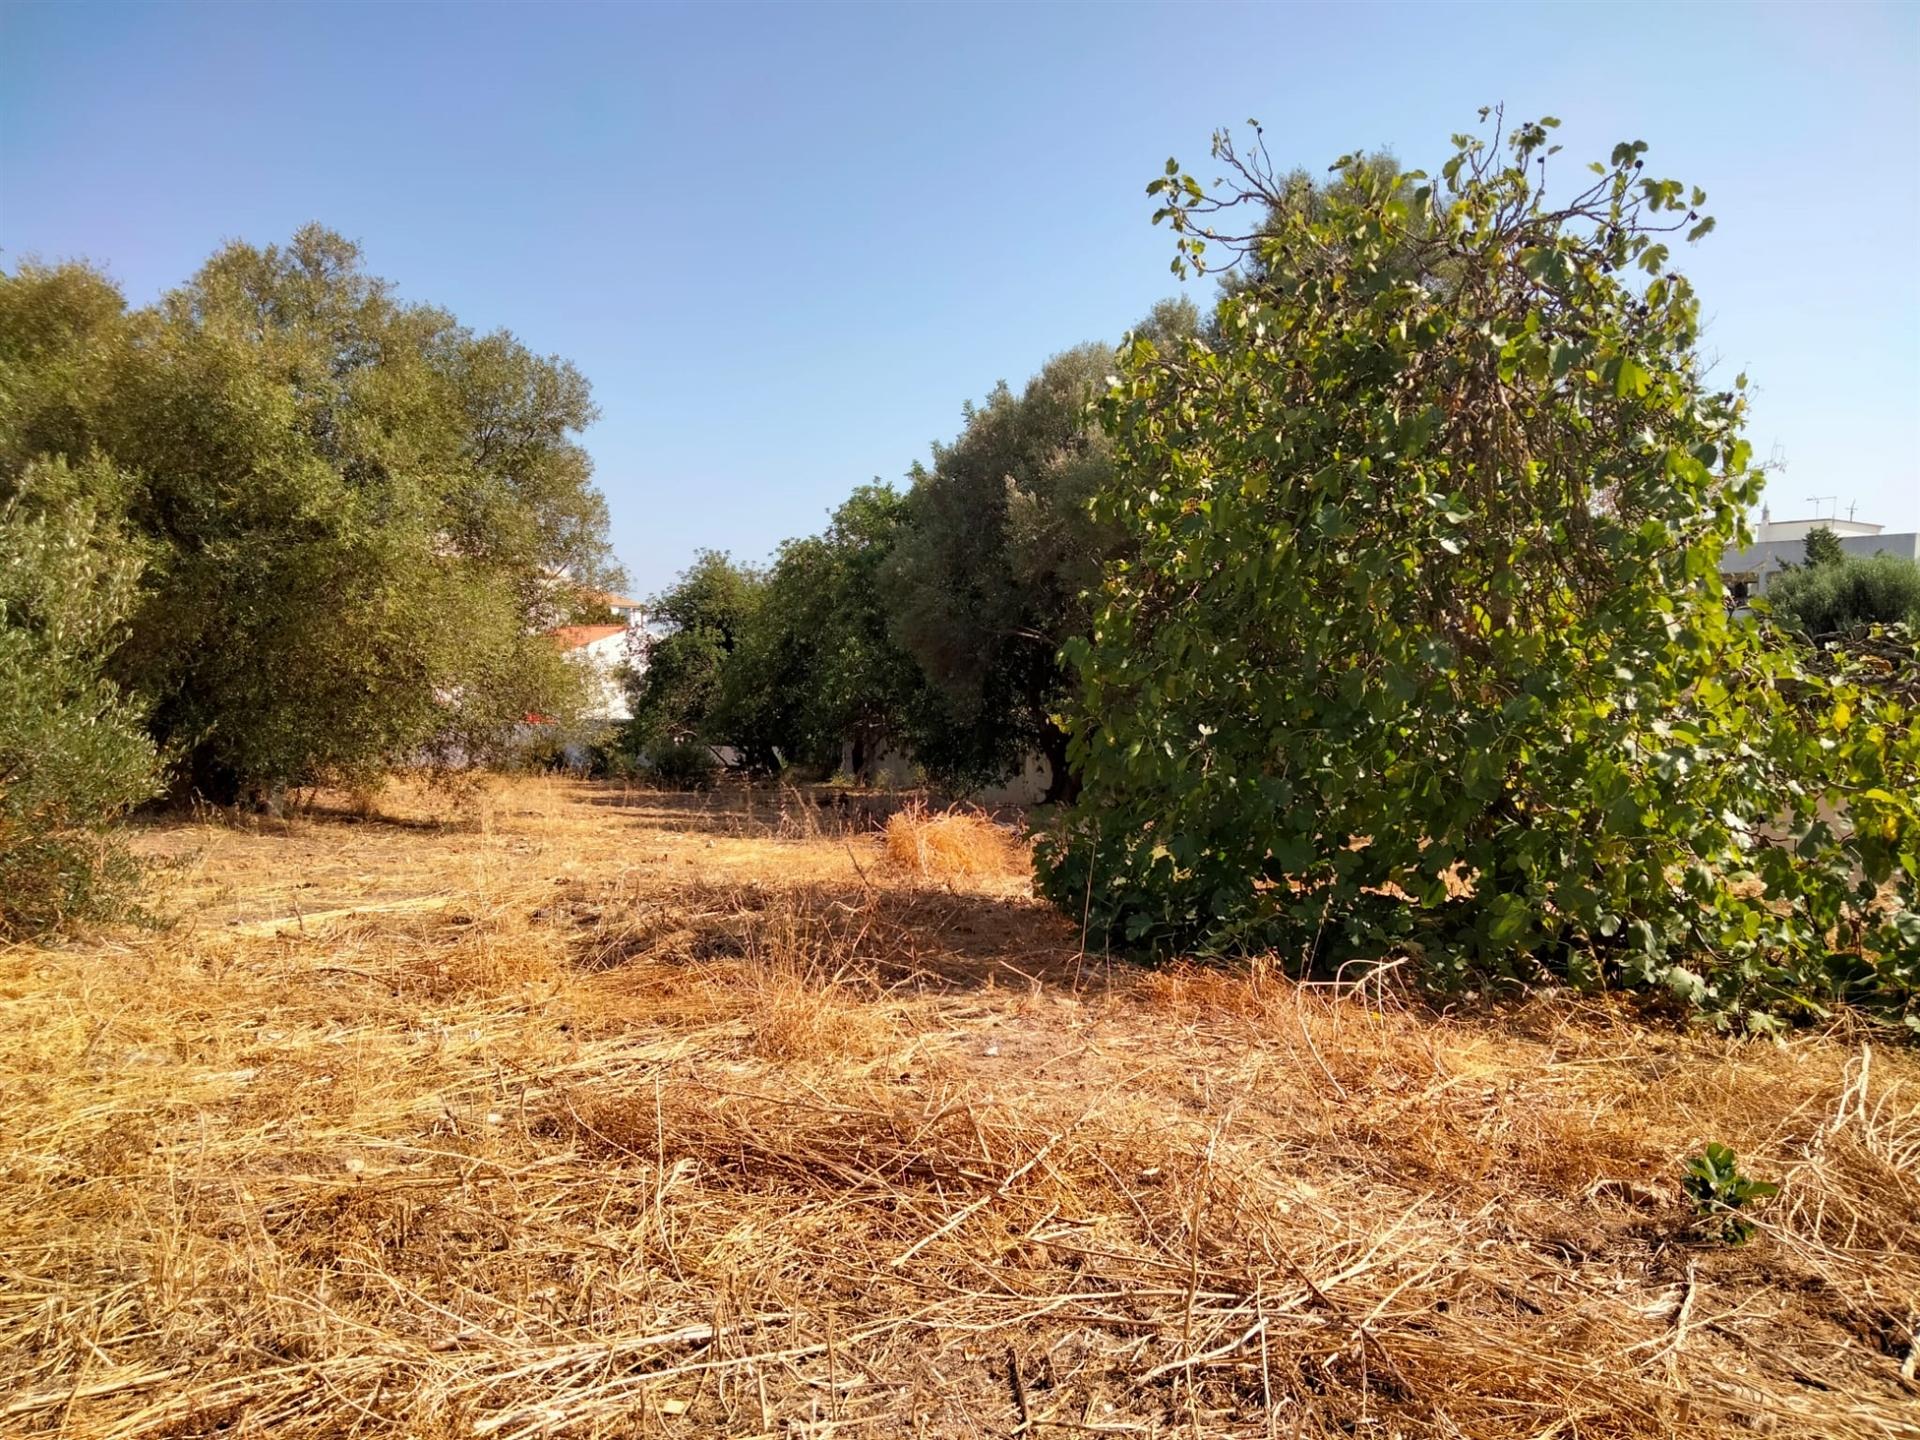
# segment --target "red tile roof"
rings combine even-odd
[[[556,640],[562,649],[576,649],[613,636],[627,634],[629,627],[623,624],[606,624],[602,625],[573,625],[557,627],[547,633]]]

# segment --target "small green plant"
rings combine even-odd
[[[1698,1215],[1711,1222],[1717,1222],[1719,1237],[1729,1245],[1745,1244],[1755,1232],[1754,1222],[1737,1212],[1752,1202],[1769,1198],[1780,1192],[1777,1184],[1752,1179],[1740,1173],[1734,1152],[1725,1145],[1710,1142],[1702,1154],[1686,1161],[1683,1188]]]

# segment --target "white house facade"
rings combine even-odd
[[[626,669],[644,664],[640,627],[624,623],[560,626],[548,632],[570,660],[586,671],[588,692],[582,715],[585,720],[613,723],[631,719],[630,699],[624,679]]]
[[[1886,532],[1881,525],[1847,519],[1807,519],[1774,521],[1764,510],[1761,522],[1754,527],[1755,542],[1744,549],[1727,551],[1721,561],[1721,574],[1736,602],[1764,594],[1775,576],[1804,559],[1807,534],[1823,527],[1833,533],[1844,553],[1862,558],[1882,553],[1920,561],[1920,532]]]

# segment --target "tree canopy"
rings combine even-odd
[[[1311,969],[1403,950],[1433,984],[1475,975],[1655,985],[1717,1014],[1757,1025],[1852,998],[1900,1011],[1912,1003],[1920,945],[1912,894],[1920,869],[1920,735],[1905,699],[1842,665],[1816,669],[1723,605],[1717,565],[1761,483],[1743,438],[1744,390],[1711,384],[1697,355],[1699,302],[1672,262],[1671,238],[1706,235],[1702,192],[1645,172],[1643,143],[1622,143],[1583,186],[1545,185],[1555,120],[1457,141],[1436,178],[1344,157],[1319,204],[1291,206],[1260,145],[1250,156],[1218,136],[1226,187],[1211,192],[1173,162],[1150,186],[1189,274],[1253,253],[1258,266],[1222,297],[1208,341],[1133,342],[1105,405],[1115,462],[1094,514],[1123,533],[1086,640],[1068,642],[1081,682],[1073,746],[1086,792],[1042,854],[1045,888],[1098,932],[1157,952],[1273,950]],[[1222,215],[1247,204],[1278,221],[1242,237]]]
[[[1056,354],[1018,394],[1003,382],[980,404],[965,407],[963,431],[952,443],[935,446],[931,465],[915,466],[906,504],[905,530],[887,563],[882,584],[894,617],[894,634],[920,667],[944,706],[946,725],[923,738],[923,756],[936,773],[977,784],[1001,779],[1034,750],[1049,758],[1056,799],[1069,788],[1065,731],[1058,721],[1071,685],[1058,656],[1064,641],[1084,632],[1090,618],[1085,597],[1124,538],[1121,529],[1092,515],[1091,499],[1108,481],[1112,454],[1094,406],[1114,366],[1114,347],[1096,341]],[[1138,330],[1164,339],[1195,334],[1199,317],[1189,302],[1167,302],[1156,308]]]
[[[83,267],[25,267],[0,280],[0,494],[37,455],[104,456],[126,484],[93,499],[127,529],[145,563],[124,639],[108,662],[112,677],[143,701],[151,731],[184,788],[221,803],[275,786],[351,776],[430,751],[486,754],[530,711],[564,713],[576,681],[537,624],[555,573],[598,584],[615,578],[605,539],[606,512],[576,435],[594,416],[587,382],[565,361],[537,356],[507,333],[475,334],[438,308],[401,302],[342,236],[309,226],[284,246],[229,245],[157,306],[129,313],[108,281]]]
[[[1769,611],[1777,620],[1810,637],[1828,636],[1875,624],[1905,624],[1920,634],[1920,562],[1894,555],[1851,556],[1841,552],[1834,558],[1811,561],[1813,546],[1809,537],[1810,562],[1774,577],[1765,595]]]
[[[894,642],[881,577],[903,535],[906,518],[903,498],[890,487],[875,484],[861,487],[837,509],[823,534],[786,542],[769,571],[760,603],[726,671],[713,719],[714,728],[760,754],[778,749],[785,757],[834,766],[848,745],[853,773],[863,776],[886,747],[918,753],[937,724],[923,677],[909,656]]]
[[[1838,537],[1829,527],[1823,525],[1811,528],[1804,540],[1804,560],[1806,565],[1814,567],[1844,563],[1847,557]]]
[[[673,586],[651,599],[649,617],[663,631],[647,642],[644,667],[630,678],[633,718],[628,727],[631,748],[643,753],[696,740],[716,741],[733,737],[714,734],[711,714],[722,693],[723,673],[758,613],[767,581],[759,571],[735,564],[724,552],[702,551]]]

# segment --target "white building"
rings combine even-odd
[[[1785,568],[1803,562],[1807,534],[1822,527],[1832,532],[1846,554],[1863,557],[1884,553],[1920,561],[1920,532],[1886,532],[1881,525],[1848,519],[1818,518],[1775,521],[1765,509],[1760,522],[1754,527],[1755,543],[1743,549],[1724,553],[1721,562],[1721,575],[1736,602],[1765,593],[1773,578]]]
[[[585,598],[593,604],[605,605],[613,618],[630,627],[637,628],[644,624],[645,616],[644,606],[637,600],[603,591],[590,591]]]
[[[572,662],[584,667],[588,676],[588,698],[582,714],[587,721],[622,722],[632,718],[626,673],[645,668],[645,609],[637,600],[597,591],[587,593],[584,599],[591,608],[606,607],[608,622],[556,626],[547,632]]]
[[[617,624],[560,626],[548,632],[572,662],[584,667],[588,675],[588,695],[581,717],[591,721],[621,722],[632,718],[623,669],[641,663],[636,627],[621,623]]]

